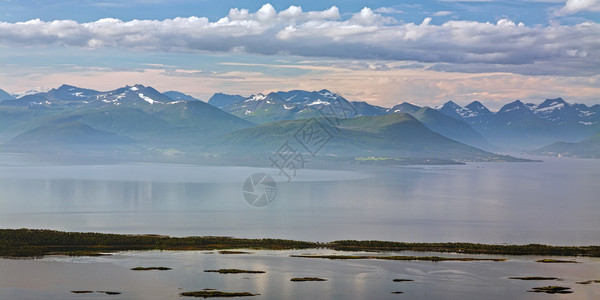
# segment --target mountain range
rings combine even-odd
[[[1,89],[0,90],[0,101],[5,100],[13,99],[16,98],[12,95]]]
[[[46,92],[30,93],[17,97],[0,90],[0,117],[0,147],[7,151],[55,149],[58,144],[70,149],[74,147],[110,145],[130,151],[144,151],[148,149],[175,149],[179,151],[221,155],[233,155],[267,153],[277,150],[277,145],[293,139],[294,130],[300,128],[308,120],[316,120],[321,128],[335,136],[320,155],[332,157],[350,157],[367,156],[439,158],[450,160],[506,160],[506,157],[487,152],[508,149],[532,149],[561,141],[574,143],[600,132],[600,105],[570,104],[560,98],[547,100],[538,105],[517,101],[507,104],[497,112],[492,112],[478,101],[462,107],[451,101],[437,108],[423,107],[404,102],[389,109],[364,102],[352,102],[329,90],[311,91],[294,90],[244,96],[216,93],[206,102],[176,91],[161,92],[143,85],[126,86],[115,90],[104,92],[67,85]]]
[[[466,144],[490,150],[530,150],[559,141],[575,142],[600,132],[600,104],[589,107],[583,104],[570,104],[561,98],[547,99],[540,104],[524,103],[518,100],[504,105],[498,112],[492,112],[479,101],[475,101],[463,107],[451,101],[433,109],[404,102],[391,108],[386,108],[363,102],[351,102],[340,96],[327,90],[312,92],[294,90],[287,92],[278,92],[265,95],[259,94],[248,97],[221,94],[215,99],[211,98],[208,102],[243,119],[258,123],[264,123],[282,120],[290,120],[315,116],[327,106],[334,108],[334,114],[346,117],[359,116],[379,116],[396,113],[406,113],[411,114],[431,130]]]
[[[150,146],[170,147],[183,146],[193,149],[206,140],[243,128],[252,126],[252,123],[236,117],[202,101],[194,100],[176,100],[149,87],[140,85],[128,86],[111,91],[103,92],[64,85],[46,92],[27,95],[17,99],[0,101],[0,140],[9,146],[15,147],[23,144],[24,140],[20,135],[28,133],[32,130],[64,123],[80,123],[96,129],[126,137]],[[50,134],[64,134],[61,130]]]
[[[571,104],[560,98],[548,99],[539,104],[525,103],[518,100],[503,106],[498,112],[492,113],[479,102],[474,102],[463,108],[451,101],[438,108],[440,112],[467,123],[489,140],[492,144],[501,145],[508,145],[525,149],[535,148],[559,141],[574,142],[584,139],[600,131],[600,104],[589,107],[583,104]]]
[[[555,143],[530,152],[533,154],[541,155],[558,156],[572,157],[593,158],[600,158],[600,133],[591,137],[585,139],[579,142],[574,143],[562,142]]]

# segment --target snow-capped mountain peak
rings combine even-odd
[[[505,105],[500,109],[498,113],[504,113],[517,110],[530,111],[530,110],[523,102],[519,100],[516,100],[512,102]]]
[[[565,109],[564,108],[569,105],[569,104],[565,102],[562,98],[558,98],[554,99],[546,99],[544,102],[537,106],[535,106],[534,113],[539,114],[545,114],[550,113],[555,110]]]
[[[318,90],[318,94],[322,96],[326,99],[331,100],[336,100],[340,98],[340,96],[328,90],[324,89],[319,91]]]
[[[465,109],[467,109],[475,113],[477,116],[482,115],[487,115],[491,114],[491,113],[488,108],[484,106],[481,102],[477,101],[474,101],[466,106],[465,105]]]
[[[449,101],[438,107],[437,110],[457,119],[463,119],[470,118],[478,116],[478,112],[472,110],[468,108],[464,107],[461,106],[452,101]]]
[[[257,94],[252,96],[243,102],[258,101],[262,101],[266,99],[266,96],[264,94],[260,93]]]

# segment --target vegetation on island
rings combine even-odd
[[[545,287],[535,287],[530,290],[527,291],[530,292],[541,293],[556,294],[569,294],[573,292],[569,289],[571,289],[570,287],[554,286],[549,286]]]
[[[121,293],[122,292],[106,291],[97,291],[97,293],[102,293],[108,295],[120,295]]]
[[[413,243],[382,241],[362,241],[348,240],[325,243],[299,241],[280,239],[247,239],[227,237],[173,237],[153,235],[130,235],[118,234],[67,232],[49,230],[29,229],[0,229],[0,257],[39,257],[52,254],[67,255],[91,255],[104,254],[111,252],[133,250],[213,250],[246,249],[282,250],[301,249],[311,249],[320,248],[343,251],[415,251],[449,253],[501,255],[538,255],[561,256],[581,256],[600,257],[600,246],[552,246],[535,244],[523,245],[497,245],[466,243]],[[449,260],[482,260],[478,258],[450,258],[395,256],[389,256],[382,259],[409,260],[428,260],[432,261]],[[344,259],[353,259],[350,255]]]
[[[519,245],[497,245],[473,243],[416,243],[398,242],[367,240],[368,241],[344,240],[328,243],[327,248],[343,251],[401,251],[405,250],[410,251],[445,252],[450,252],[468,254],[485,254],[508,255],[538,255],[561,256],[583,256],[600,257],[600,246],[553,246],[537,244]]]
[[[589,280],[585,281],[576,282],[577,284],[581,284],[586,285],[594,283],[600,283],[600,280]]]
[[[94,291],[88,290],[74,290],[70,292],[76,294],[87,294],[94,293]],[[121,293],[122,292],[106,291],[96,291],[96,293],[100,293],[108,295],[120,295]]]
[[[260,249],[279,250],[317,248],[322,245],[317,243],[277,239],[243,239],[228,237],[172,237],[152,235],[133,235],[117,234],[65,232],[49,230],[25,229],[0,229],[0,256],[9,257],[39,257],[52,254],[71,255],[84,251],[99,252],[110,252],[132,250],[203,250],[236,249],[244,248],[249,249]]]
[[[231,269],[219,269],[217,270],[206,270],[203,272],[213,272],[221,274],[239,274],[243,273],[248,274],[258,274],[267,273],[264,271],[251,270]]]
[[[243,297],[256,296],[260,294],[254,294],[247,292],[224,292],[216,290],[204,290],[200,291],[184,292],[179,294],[180,296],[189,297],[215,298],[236,297]]]
[[[319,258],[335,260],[365,259],[388,260],[415,261],[431,261],[435,262],[444,261],[504,261],[507,259],[485,258],[459,257],[449,257],[427,256],[367,256],[345,255],[291,255],[291,257],[306,258]]]
[[[108,256],[112,254],[108,253],[104,253],[96,251],[73,251],[66,254],[69,256],[91,256],[89,257],[96,256]]]
[[[172,270],[172,268],[164,267],[135,267],[130,269],[130,270],[139,271],[141,271],[157,270],[161,271]]]
[[[542,260],[538,260],[535,262],[544,263],[578,263],[577,261],[571,260],[566,260],[548,259],[540,259]]]
[[[316,277],[302,277],[300,278],[293,278],[289,281],[296,282],[314,281],[327,281],[327,279],[320,278]]]
[[[559,278],[553,277],[532,276],[531,276],[527,277],[509,277],[509,279],[520,280],[536,281],[553,280],[560,280]]]
[[[252,252],[240,251],[224,250],[218,251],[219,254],[252,254]]]

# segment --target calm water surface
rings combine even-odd
[[[600,160],[544,158],[543,163],[472,163],[462,166],[405,167],[393,168],[358,168],[340,171],[316,170],[300,170],[290,184],[273,169],[157,164],[77,165],[50,165],[33,161],[26,156],[4,155],[0,157],[0,228],[48,228],[62,230],[125,233],[153,233],[179,236],[200,235],[223,235],[241,237],[270,237],[317,241],[327,241],[343,239],[367,239],[434,242],[457,241],[492,243],[539,243],[563,245],[580,245],[599,244],[600,237]],[[243,200],[241,191],[243,180],[254,172],[269,172],[278,182],[277,198],[273,204],[265,208],[254,208]]]
[[[224,235],[240,237],[270,237],[317,241],[348,239],[367,239],[434,242],[457,241],[492,243],[537,243],[571,245],[600,244],[600,160],[544,158],[544,163],[474,163],[462,166],[411,167],[385,168],[355,167],[345,170],[303,170],[289,183],[273,169],[156,164],[63,165],[45,163],[20,155],[0,155],[0,228],[48,228],[61,230],[127,233],[155,233],[179,236],[200,235]],[[211,288],[234,292],[245,291],[262,294],[253,299],[447,299],[547,299],[549,295],[525,292],[533,287],[552,285],[570,286],[574,294],[551,296],[557,299],[600,299],[600,284],[580,285],[575,282],[600,278],[600,260],[596,258],[576,258],[580,264],[542,264],[533,262],[541,257],[510,257],[504,262],[409,262],[360,260],[344,261],[292,258],[291,254],[336,253],[328,250],[274,251],[252,251],[251,255],[224,255],[203,251],[171,252],[124,252],[104,257],[75,257],[51,256],[36,260],[0,259],[0,299],[97,299],[110,297],[102,294],[71,294],[71,290],[105,290],[123,292],[110,299],[180,299],[179,292]],[[244,201],[241,192],[243,180],[254,172],[268,172],[278,181],[277,199],[267,208],[254,208]],[[265,274],[221,275],[202,271],[216,268],[234,268],[264,270]],[[561,282],[509,280],[509,276],[550,276],[562,278]],[[135,272],[128,269],[138,266],[168,266],[172,271]],[[291,277],[327,277],[327,282],[290,282]],[[393,283],[393,278],[410,278],[415,282]],[[436,253],[418,253],[415,255],[441,255]],[[389,294],[401,290],[403,295]]]
[[[249,292],[261,295],[244,299],[435,299],[600,299],[600,284],[581,285],[575,282],[600,278],[600,258],[577,258],[579,264],[543,264],[534,262],[541,257],[484,256],[509,258],[503,262],[415,262],[361,260],[342,261],[288,257],[293,254],[341,254],[333,251],[317,250],[285,251],[262,251],[248,250],[253,254],[225,255],[202,251],[172,252],[125,252],[106,257],[78,258],[52,256],[39,260],[0,260],[0,298],[5,299],[183,299],[177,295],[184,291],[195,291],[208,288],[231,292]],[[527,293],[532,287],[557,285],[570,287],[574,293],[566,295],[554,295]],[[229,274],[205,273],[205,269],[235,268],[266,271],[264,274]],[[507,279],[513,276],[536,276],[559,277],[561,281],[526,281]],[[123,293],[116,296],[108,296],[100,294],[71,294],[71,290],[114,291]],[[129,269],[138,266],[161,266],[172,267],[171,271],[133,271]],[[320,277],[328,280],[324,282],[290,282],[293,277]],[[437,255],[434,253],[419,253],[403,252],[404,255]],[[412,279],[414,282],[392,282],[394,278]],[[390,294],[397,291],[405,293],[400,295]],[[341,253],[346,254],[365,254],[361,253]]]

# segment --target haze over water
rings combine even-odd
[[[268,237],[315,241],[329,241],[347,239],[435,242],[457,241],[485,243],[537,243],[561,245],[595,245],[600,239],[600,205],[596,198],[600,193],[600,160],[542,158],[542,163],[472,163],[462,166],[402,167],[377,168],[352,166],[350,171],[301,170],[290,184],[273,169],[156,164],[61,165],[33,162],[27,156],[1,155],[0,163],[0,228],[44,228],[72,231],[93,231],[117,233],[153,233],[177,236],[216,235],[263,238]],[[277,199],[267,208],[254,208],[244,201],[241,193],[242,183],[249,174],[263,171],[269,173],[278,181]]]

